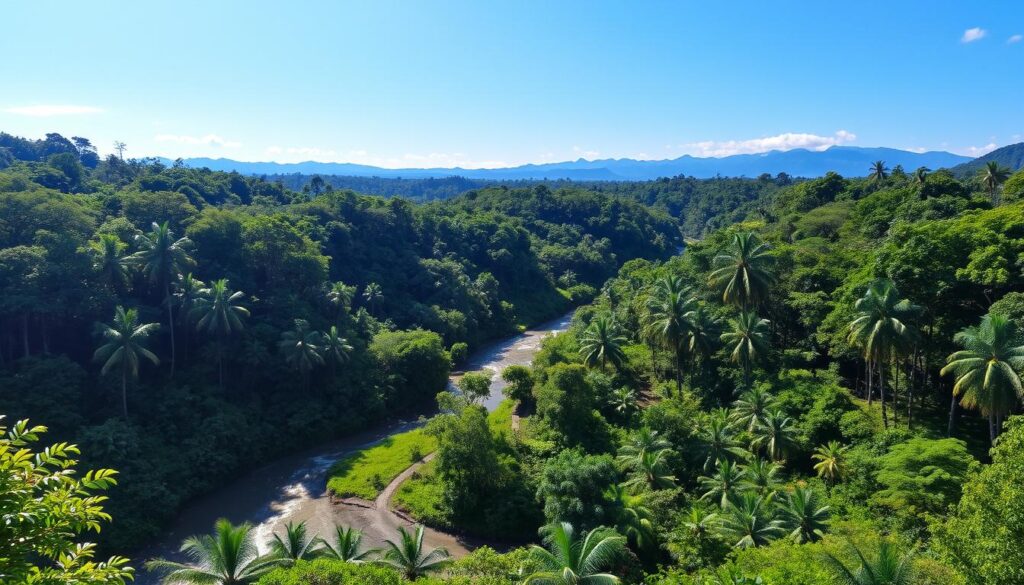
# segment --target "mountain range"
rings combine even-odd
[[[783,172],[796,177],[816,177],[833,170],[845,176],[866,176],[873,161],[882,160],[891,168],[900,165],[908,172],[922,166],[932,169],[947,168],[970,162],[973,158],[942,151],[916,152],[880,147],[834,146],[822,151],[801,149],[719,157],[696,157],[688,155],[669,160],[637,160],[628,158],[572,161],[488,169],[443,168],[417,168],[391,169],[350,163],[304,162],[297,163],[245,162],[221,158],[184,158],[186,166],[256,175],[284,174],[335,175],[392,178],[435,178],[456,176],[483,180],[560,179],[594,181],[648,180],[682,175],[704,178],[719,176],[754,177],[766,173],[774,175]]]

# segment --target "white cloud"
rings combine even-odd
[[[992,142],[982,146],[970,146],[954,150],[955,153],[967,156],[978,157],[988,153],[996,149],[998,145]]]
[[[593,160],[599,158],[600,155],[600,151],[594,150],[590,150],[584,149],[578,146],[573,146],[573,150],[574,154],[577,158],[582,158],[588,160]]]
[[[976,27],[965,30],[961,38],[961,43],[970,43],[982,39],[987,35],[988,31],[979,27]]]
[[[1013,44],[1018,43],[1024,40],[1024,35],[1019,34],[1015,34],[1011,36],[1007,39],[1007,44]]]
[[[697,156],[708,157],[719,157],[740,154],[752,154],[765,152],[773,150],[789,150],[799,148],[822,151],[832,146],[845,144],[856,140],[856,135],[844,130],[840,130],[831,136],[823,136],[806,133],[787,133],[754,139],[721,141],[704,141],[680,145],[680,149],[685,153]]]
[[[35,105],[21,106],[5,108],[4,112],[18,115],[34,117],[47,117],[73,115],[94,114],[103,112],[104,110],[98,107],[78,105],[66,105],[39,104]]]
[[[167,142],[192,146],[209,146],[223,148],[236,148],[242,145],[240,142],[227,140],[220,136],[215,134],[209,134],[199,137],[186,135],[164,134],[159,134],[153,138],[158,142]]]

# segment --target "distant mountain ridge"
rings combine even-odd
[[[783,172],[796,177],[817,177],[833,170],[845,176],[867,176],[871,163],[881,159],[891,168],[901,164],[908,172],[922,166],[934,169],[952,167],[969,162],[972,158],[941,151],[933,151],[921,153],[881,147],[834,146],[822,151],[801,149],[705,158],[687,155],[671,160],[646,160],[622,159],[580,160],[555,163],[521,165],[516,167],[487,169],[438,168],[387,169],[373,166],[348,163],[303,162],[299,163],[244,162],[228,159],[190,158],[184,160],[185,165],[252,175],[289,174],[293,173],[391,178],[438,178],[455,176],[482,180],[563,179],[582,181],[607,181],[646,180],[683,175],[704,178],[719,176],[740,177],[755,177],[766,172],[773,175]]]
[[[1024,167],[1024,142],[1005,146],[992,151],[980,157],[956,166],[951,169],[956,175],[963,177],[975,174],[984,167],[987,162],[994,161],[1003,167],[1009,167],[1012,171],[1016,171]]]

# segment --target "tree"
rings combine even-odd
[[[738,428],[752,431],[762,422],[767,411],[774,404],[774,397],[766,390],[760,387],[755,387],[742,394],[738,400],[733,403],[730,418]]]
[[[781,466],[774,462],[757,457],[742,467],[742,479],[739,485],[745,490],[749,490],[762,495],[767,495],[778,491],[782,487],[782,482],[778,476],[781,470]]]
[[[508,383],[504,391],[507,397],[518,402],[523,403],[532,398],[532,390],[534,381],[532,373],[529,367],[520,365],[511,365],[502,370],[502,380]]]
[[[489,374],[482,372],[468,372],[459,379],[457,385],[462,395],[466,397],[470,404],[475,404],[481,403],[490,395],[491,377]]]
[[[916,169],[914,173],[914,178],[915,182],[919,185],[924,185],[930,171],[927,167],[921,166]]]
[[[33,449],[47,429],[43,426],[30,426],[28,420],[21,420],[8,429],[0,417],[0,518],[4,519],[0,529],[0,582],[34,585],[66,584],[97,585],[122,585],[133,579],[133,570],[127,566],[128,560],[115,555],[104,562],[94,562],[96,543],[80,541],[80,537],[90,531],[98,533],[102,525],[111,519],[102,507],[105,497],[95,494],[116,485],[116,472],[108,469],[89,470],[80,477],[75,472],[79,448],[67,443],[54,444],[39,452]]]
[[[666,277],[656,282],[651,292],[646,309],[646,334],[673,353],[675,364],[676,391],[681,393],[682,383],[682,371],[683,357],[687,348],[685,342],[690,329],[689,315],[695,306],[696,300],[678,277]]]
[[[375,309],[379,303],[383,300],[384,296],[380,285],[374,282],[370,282],[364,287],[363,298],[369,309],[371,314],[375,314]]]
[[[297,523],[287,522],[284,535],[275,534],[270,544],[271,555],[276,557],[287,564],[292,564],[296,561],[312,559],[319,555],[319,538],[309,538],[305,521]]]
[[[850,545],[857,558],[857,565],[852,570],[836,557],[828,552],[824,557],[824,561],[829,568],[836,583],[843,585],[910,585],[914,583],[913,554],[901,555],[898,549],[887,541],[880,539],[877,557],[869,559],[857,546]]]
[[[325,297],[329,304],[336,308],[336,319],[340,319],[341,315],[351,307],[351,304],[356,292],[356,287],[344,283],[339,281],[331,284],[325,293]]]
[[[824,479],[829,486],[833,486],[843,478],[846,472],[847,465],[845,453],[849,447],[841,445],[838,441],[831,441],[825,445],[822,445],[816,448],[815,453],[811,456],[813,460],[817,461],[813,467],[818,476]]]
[[[585,455],[576,450],[569,449],[561,451],[544,462],[536,493],[537,500],[543,503],[545,518],[550,522],[565,521],[583,529],[597,527],[610,521],[609,515],[611,503],[607,500],[606,487],[618,481],[618,473],[612,458],[607,455]]]
[[[631,471],[629,479],[623,484],[629,487],[637,487],[644,486],[653,490],[670,488],[675,486],[675,477],[667,472],[665,459],[671,452],[670,448],[653,451],[644,451],[636,456],[624,458],[620,454],[620,460],[624,460],[626,469]]]
[[[403,527],[399,527],[399,538],[395,541],[385,539],[386,551],[379,562],[399,570],[408,580],[413,580],[425,574],[441,570],[451,562],[449,553],[444,548],[437,548],[427,552],[423,546],[424,528],[418,525],[413,532],[408,531]]]
[[[790,531],[789,536],[795,542],[799,544],[817,541],[822,537],[830,522],[830,506],[821,506],[817,494],[812,489],[805,487],[796,487],[784,500],[780,509],[781,515],[786,529]]]
[[[767,339],[769,320],[759,318],[754,312],[743,312],[735,319],[731,321],[732,330],[721,334],[721,341],[726,344],[727,348],[731,348],[730,359],[742,367],[745,387],[750,387],[751,373],[754,362],[767,356],[770,348]]]
[[[194,310],[203,296],[206,285],[204,282],[194,277],[192,273],[186,273],[176,285],[174,293],[175,302],[179,310],[178,315],[178,320],[186,326],[186,331],[184,340],[185,360],[188,360],[188,334],[187,330],[188,326],[192,324],[195,316]]]
[[[984,168],[979,170],[979,178],[989,193],[993,207],[999,205],[998,189],[1010,176],[1012,172],[1009,168],[1003,167],[996,161],[987,161]]]
[[[712,259],[714,269],[709,276],[709,282],[712,287],[720,292],[723,303],[736,306],[745,312],[755,309],[761,301],[765,299],[775,278],[771,270],[773,262],[771,247],[752,232],[742,232],[734,235],[729,245]]]
[[[622,386],[613,390],[609,396],[608,403],[622,419],[629,420],[638,407],[637,402],[637,394],[635,390],[626,386]]]
[[[788,451],[796,445],[796,430],[792,423],[792,419],[784,414],[780,409],[773,409],[766,412],[764,419],[754,428],[751,449],[762,450],[774,461],[779,461],[783,459]]]
[[[324,355],[326,360],[330,362],[332,378],[335,376],[336,366],[347,362],[350,357],[350,353],[353,349],[346,338],[341,336],[337,327],[332,325],[329,330],[321,335]]]
[[[869,169],[870,171],[869,177],[870,177],[872,181],[879,182],[887,178],[889,169],[886,166],[884,161],[878,160],[873,163]]]
[[[469,405],[454,413],[443,414],[431,420],[427,428],[428,433],[437,437],[436,475],[442,480],[445,504],[455,520],[474,520],[484,517],[486,505],[492,501],[502,486],[502,478],[509,476],[500,459],[497,446],[488,423],[486,410],[478,405]]]
[[[244,295],[243,291],[230,291],[228,279],[220,279],[213,282],[209,288],[202,289],[192,311],[195,315],[196,321],[196,327],[198,331],[205,331],[215,334],[217,339],[217,349],[219,384],[223,391],[223,345],[224,339],[234,333],[239,332],[244,328],[243,320],[249,316],[249,310],[239,304]]]
[[[315,367],[324,363],[322,346],[323,338],[321,334],[311,329],[308,322],[303,319],[295,319],[293,329],[283,332],[278,346],[288,364],[302,374],[308,386],[308,375]]]
[[[181,546],[181,552],[191,560],[187,564],[156,558],[146,563],[147,569],[164,574],[162,581],[167,584],[184,585],[244,585],[253,583],[282,562],[280,558],[260,555],[255,541],[256,533],[250,524],[232,525],[227,519],[220,519],[215,523],[213,535],[192,536],[186,539]]]
[[[700,428],[698,436],[703,445],[705,454],[704,471],[709,470],[732,457],[740,456],[742,452],[738,441],[728,420],[730,414],[724,409],[719,409],[710,413],[705,422]]]
[[[626,539],[614,531],[603,527],[595,528],[581,537],[577,535],[574,526],[566,521],[548,525],[541,529],[546,548],[534,545],[530,549],[530,555],[542,568],[526,577],[523,585],[614,585],[621,582],[616,576],[601,572],[617,560],[623,554]]]
[[[854,306],[855,313],[854,319],[850,322],[848,339],[853,344],[861,347],[867,368],[868,392],[869,405],[872,398],[872,386],[874,375],[878,374],[883,423],[885,427],[889,426],[886,403],[886,366],[897,352],[905,350],[913,340],[914,334],[907,324],[919,314],[920,309],[908,300],[899,298],[899,291],[890,279],[877,279],[869,284],[863,297],[857,300]]]
[[[193,243],[186,237],[175,239],[167,221],[161,224],[153,222],[150,233],[136,235],[135,242],[138,249],[130,258],[143,272],[154,286],[164,294],[164,303],[167,308],[171,350],[171,377],[174,373],[176,360],[174,318],[172,296],[172,285],[194,261],[188,252]]]
[[[961,494],[961,488],[972,465],[975,461],[963,441],[951,438],[933,439],[916,437],[892,446],[887,453],[878,458],[876,478],[879,488],[870,496],[869,503],[887,510],[889,516],[907,520],[909,524],[923,525],[927,515],[936,515],[944,513],[950,505],[958,501]]]
[[[762,546],[785,534],[782,521],[776,518],[773,495],[762,496],[752,493],[743,493],[729,500],[724,507],[716,530],[722,538],[733,543],[733,547],[744,548]]]
[[[123,416],[127,419],[128,415],[127,398],[127,389],[129,378],[134,381],[138,376],[140,364],[143,358],[155,365],[159,365],[159,358],[145,347],[146,341],[151,333],[160,327],[155,323],[141,324],[136,309],[128,309],[118,306],[115,310],[113,325],[102,325],[102,335],[105,342],[95,351],[93,360],[104,363],[100,372],[104,376],[116,367],[120,367],[121,379]]]
[[[652,512],[642,504],[640,497],[631,495],[620,485],[615,484],[609,487],[607,494],[609,500],[612,504],[612,511],[611,515],[614,519],[617,532],[626,537],[627,541],[636,551],[651,555],[657,552],[657,533],[651,520],[653,516]]]
[[[92,267],[109,286],[116,292],[121,291],[129,285],[129,264],[124,253],[127,245],[119,239],[116,234],[105,233],[99,235],[97,241],[90,243],[89,250],[92,260]]]
[[[743,485],[746,473],[740,466],[727,459],[719,461],[715,475],[711,476],[702,476],[697,479],[704,493],[700,496],[702,500],[718,501],[719,505],[725,508],[729,500],[735,496]]]
[[[321,538],[320,543],[323,556],[351,563],[361,563],[366,561],[372,556],[378,553],[378,549],[361,549],[363,533],[357,529],[340,526],[335,526],[335,539],[331,542]]]
[[[1016,406],[1018,399],[1024,399],[1024,390],[1019,373],[1024,367],[1024,343],[1015,324],[1003,315],[989,314],[984,316],[978,326],[969,327],[956,334],[955,341],[964,349],[951,354],[947,359],[947,364],[941,371],[942,375],[953,373],[956,379],[953,389],[953,395],[961,398],[961,404],[969,408],[977,408],[989,418],[990,439],[994,443],[1000,431],[1003,418]]]
[[[594,319],[579,338],[580,352],[586,365],[593,366],[599,364],[603,370],[609,360],[618,369],[627,360],[623,348],[628,342],[617,322],[609,315],[600,315]]]

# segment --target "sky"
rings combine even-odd
[[[718,2],[536,1],[265,1],[89,2],[54,0],[4,3],[0,55],[0,131],[39,139],[48,131],[90,138],[104,154],[119,140],[127,144],[126,156],[209,157],[241,160],[353,162],[388,167],[491,167],[597,158],[667,159],[683,155],[716,156],[801,147],[821,150],[832,145],[883,146],[915,150],[944,150],[974,156],[1024,139],[1024,1],[1002,1]]]

